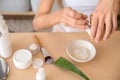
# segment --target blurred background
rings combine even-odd
[[[10,33],[11,32],[34,32],[35,30],[33,28],[32,21],[37,10],[41,1],[42,0],[0,0],[0,14],[1,14],[3,15],[5,20],[6,20],[7,25],[8,25]],[[52,10],[51,11],[51,12],[57,9],[58,7],[56,2],[55,2]],[[49,32],[51,31],[51,27],[50,29],[42,30],[41,31],[41,32],[45,31]]]
[[[0,0],[0,13],[5,17],[3,18],[7,21],[6,22],[8,25],[10,32],[34,32],[35,30],[33,28],[32,21],[36,12],[41,1],[42,0],[8,0],[10,1],[6,0]],[[51,11],[51,12],[57,9],[58,9],[57,2],[55,2],[52,10]],[[41,30],[41,32],[45,31],[50,32],[52,28],[44,30]],[[120,24],[120,17],[118,17],[119,21],[119,26]]]

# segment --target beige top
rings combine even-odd
[[[13,44],[14,50],[14,51],[22,48],[26,48],[27,45],[34,42],[32,38],[33,38],[33,34],[37,34],[41,40],[41,41],[43,44],[44,48],[46,48],[49,53],[54,59],[55,60],[61,56],[62,56],[67,59],[73,63],[78,67],[86,74],[87,74],[90,79],[91,80],[120,80],[120,42],[120,31],[116,31],[107,41],[101,41],[101,42],[97,44],[90,40],[89,35],[88,37],[87,33],[15,33],[11,34],[11,39]],[[81,63],[75,62],[69,58],[67,54],[66,53],[66,46],[68,43],[69,42],[73,40],[77,40],[79,39],[83,39],[92,42],[95,46],[97,50],[97,54],[95,58],[91,62],[85,63]],[[71,72],[64,70],[53,65],[44,65],[45,70],[47,79],[45,80],[83,80],[85,79],[81,79],[81,77]],[[25,70],[19,70],[14,67],[12,60],[12,56],[6,61],[9,63],[10,67],[10,73],[7,80],[36,80],[35,77],[37,70],[31,66],[29,69]],[[35,55],[32,57],[37,58],[35,57],[44,59],[40,52],[38,55]]]

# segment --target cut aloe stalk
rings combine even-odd
[[[56,61],[54,63],[55,65],[64,69],[69,70],[76,73],[81,76],[86,80],[90,80],[89,79],[81,70],[78,69],[80,68],[78,68],[73,64],[64,58],[62,57],[61,57]]]

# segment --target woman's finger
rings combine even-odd
[[[86,24],[83,24],[81,23],[85,21],[79,20],[74,20],[76,19],[69,17],[63,17],[61,21],[61,22],[63,25],[71,27],[76,28],[83,30],[87,29],[86,28],[86,25],[85,27]],[[81,24],[78,24],[77,21],[79,22]],[[74,21],[75,21],[76,21],[75,23]]]
[[[64,15],[63,17],[67,19],[71,24],[72,26],[79,25],[87,25],[88,23],[88,21],[86,20],[77,19]]]
[[[72,25],[70,19],[69,19],[65,17],[64,16],[61,20],[61,22],[64,26],[69,27],[67,26],[71,27]]]
[[[97,30],[95,40],[97,44],[100,39],[101,39],[104,32],[104,20],[101,19],[99,22]]]
[[[69,20],[63,16],[61,20],[61,22],[64,26],[68,26],[69,22],[68,24]]]
[[[112,20],[110,16],[108,17],[106,17],[106,22],[105,20],[106,24],[105,22],[106,26],[106,28],[105,33],[103,39],[103,40],[107,40],[105,39],[109,38],[110,35],[112,30]]]
[[[69,7],[66,9],[68,15],[71,17],[78,19],[87,19],[87,16],[82,13],[78,13],[78,12]]]
[[[116,15],[113,15],[112,22],[113,22],[113,26],[112,33],[116,30],[118,26],[117,17]]]
[[[91,31],[90,33],[91,39],[94,39],[96,35],[98,24],[99,21],[97,15],[96,17],[96,13],[95,15],[93,14],[92,18]]]

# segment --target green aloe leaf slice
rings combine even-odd
[[[89,80],[89,78],[80,70],[78,69],[80,68],[78,68],[73,64],[64,58],[62,57],[61,57],[53,63],[55,64],[55,65],[64,69],[69,70],[76,73],[84,78],[84,79]]]

